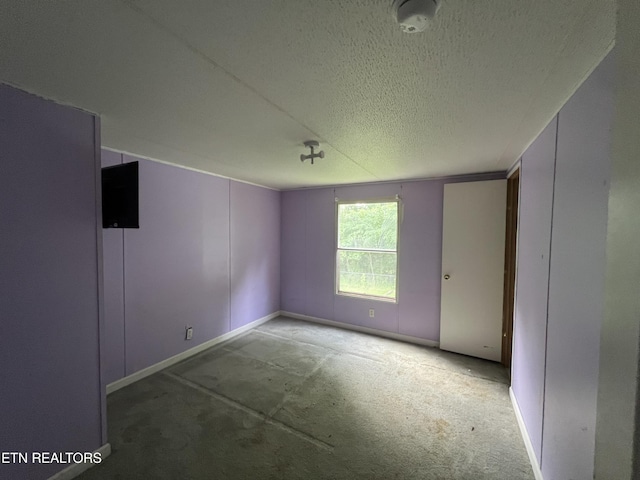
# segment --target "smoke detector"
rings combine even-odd
[[[392,7],[392,15],[401,28],[406,33],[416,33],[424,31],[427,27],[431,19],[435,16],[440,4],[440,0],[393,0]]]

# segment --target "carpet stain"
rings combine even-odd
[[[123,439],[124,443],[130,443],[135,441],[139,437],[141,433],[140,431],[150,426],[151,422],[150,419],[150,415],[145,413],[134,421],[131,425],[127,426],[121,434]]]
[[[449,435],[449,431],[450,423],[440,417],[439,419],[435,420],[434,425],[435,423],[434,429],[440,440],[444,440]]]
[[[258,430],[256,433],[250,440],[253,445],[258,445],[264,443],[265,439],[262,430]]]
[[[238,444],[244,448],[252,448],[258,445],[265,443],[264,431],[260,428],[251,433],[249,436],[241,438],[237,440]]]

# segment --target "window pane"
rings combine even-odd
[[[397,218],[398,206],[397,202],[387,202],[383,203],[347,204],[338,204],[338,248],[346,248],[381,249],[396,250],[397,238]]]
[[[382,297],[396,299],[396,253],[378,252],[366,252],[338,250],[338,266],[339,270],[338,287],[339,292]]]

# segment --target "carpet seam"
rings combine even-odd
[[[159,372],[164,376],[178,382],[183,385],[194,389],[202,393],[218,400],[228,405],[260,419],[266,424],[273,425],[314,445],[329,452],[333,452],[334,446],[323,441],[313,436],[272,418],[265,414],[257,411],[237,401],[218,393],[208,389],[196,383],[170,372]]]

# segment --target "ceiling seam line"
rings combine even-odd
[[[144,154],[136,153],[102,144],[101,148],[119,153],[125,154],[151,161],[179,168],[197,172],[220,178],[227,179],[259,187],[277,191],[281,191],[282,189],[267,185],[222,174],[196,167],[177,163],[170,160],[165,160]],[[133,135],[134,138],[153,143],[164,148],[173,150],[175,152],[181,152],[185,154],[209,160],[208,158],[203,156],[199,153],[194,154],[186,151],[178,147],[151,140],[139,135]],[[226,167],[233,167],[233,165],[218,159],[218,163]]]
[[[366,172],[379,180],[381,178],[372,172],[338,148],[324,139],[324,137],[319,134],[278,105],[266,97],[253,87],[228,70],[194,46],[189,41],[131,2],[131,0],[119,0],[131,9],[177,40],[193,53],[205,60],[208,63],[221,71],[238,84],[249,90],[261,99],[305,129],[324,143]]]

